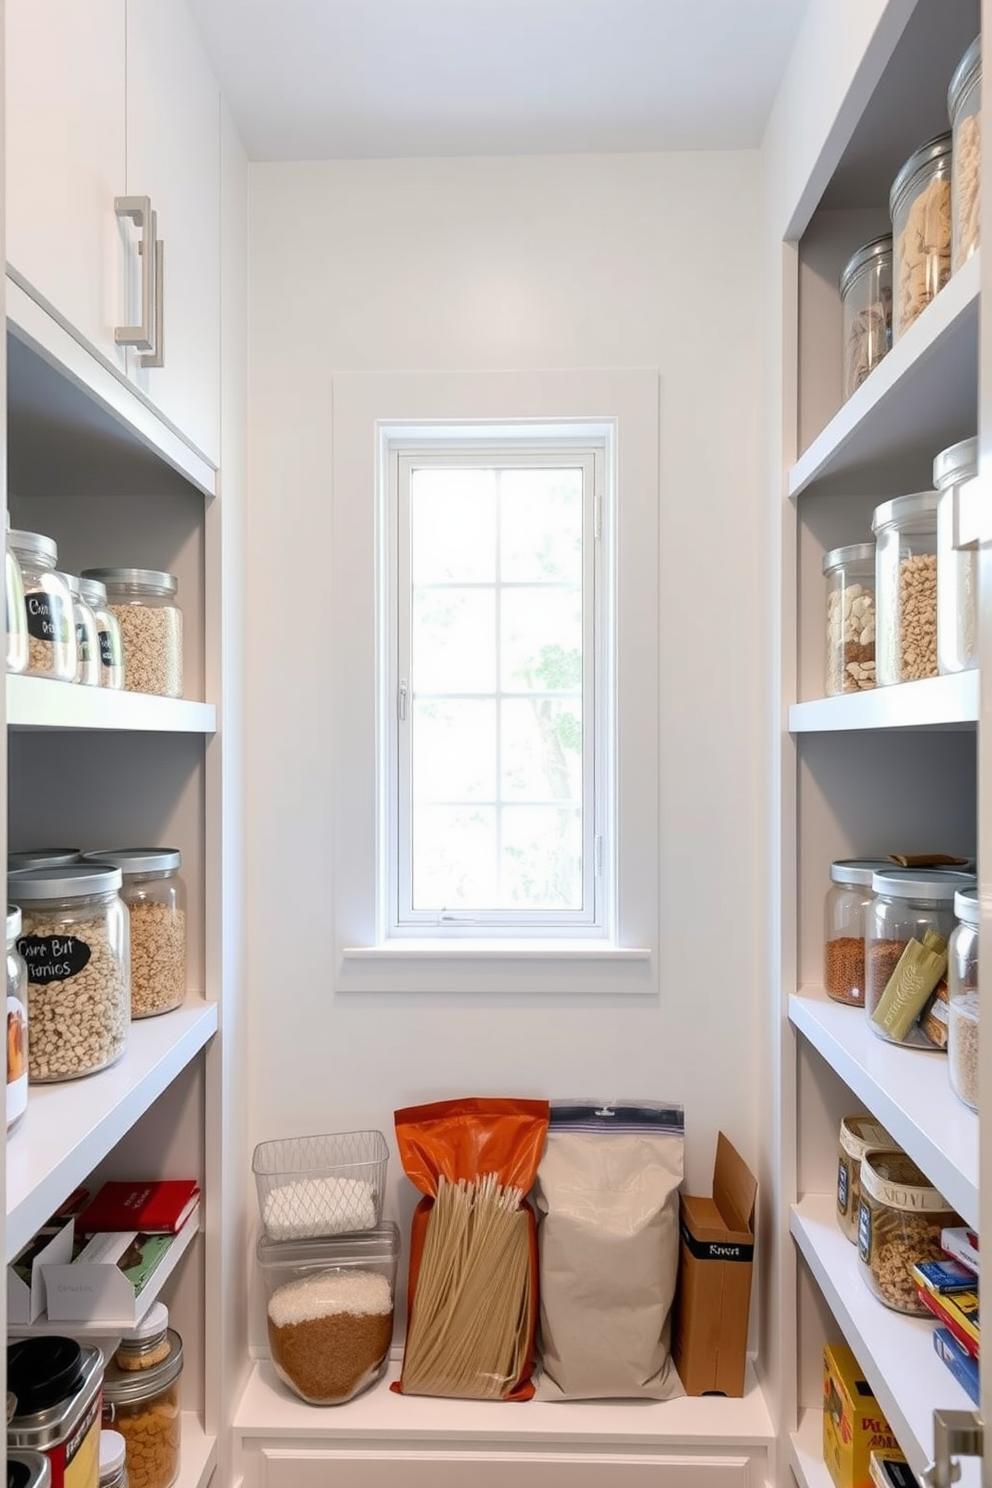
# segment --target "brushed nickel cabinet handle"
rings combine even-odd
[[[154,221],[149,196],[120,196],[115,198],[115,211],[118,218],[131,220],[141,231],[139,249],[142,258],[141,279],[141,321],[139,325],[115,327],[115,344],[134,347],[143,352],[153,352],[154,290]]]

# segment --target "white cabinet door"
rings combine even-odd
[[[143,365],[141,353],[129,352],[129,376],[170,423],[214,464],[219,462],[220,398],[220,94],[184,0],[127,0],[127,193],[149,197],[157,218],[157,237],[163,243],[162,368]]]
[[[123,319],[125,261],[113,199],[125,190],[125,0],[6,0],[6,260],[17,275],[81,337],[123,371],[125,352],[114,344],[114,329]]]

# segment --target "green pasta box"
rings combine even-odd
[[[825,1463],[837,1488],[873,1488],[870,1461],[872,1453],[899,1447],[896,1439],[850,1347],[844,1343],[826,1344],[823,1355],[823,1451]]]

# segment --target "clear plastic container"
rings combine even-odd
[[[59,1335],[29,1337],[7,1344],[7,1385],[16,1398],[16,1413],[7,1422],[7,1448],[40,1450],[49,1458],[53,1482],[77,1488],[99,1488],[99,1450],[101,1390],[104,1359],[100,1349]]]
[[[962,1223],[951,1207],[908,1156],[900,1150],[869,1150],[862,1156],[858,1248],[861,1274],[876,1297],[891,1309],[908,1314],[931,1316],[918,1296],[911,1270],[915,1264],[944,1258],[940,1242],[941,1228]]]
[[[77,663],[75,681],[83,685],[99,686],[101,682],[101,669],[99,633],[94,613],[81,594],[81,582],[78,576],[63,572],[61,575],[72,597],[77,649]]]
[[[929,868],[877,871],[872,879],[873,897],[866,919],[865,1009],[872,1031],[887,1040],[911,1046],[947,1048],[947,943],[955,925],[954,901],[957,890],[975,887],[975,876],[954,870]]]
[[[25,599],[29,653],[27,674],[70,682],[75,681],[77,665],[77,647],[72,598],[64,580],[57,570],[57,546],[53,539],[41,534],[11,529],[8,540],[21,569]]]
[[[948,674],[976,667],[978,659],[978,553],[974,550],[955,549],[955,509],[958,489],[978,474],[977,438],[969,438],[946,449],[936,457],[933,467],[934,484],[938,491],[937,516],[937,659],[940,674]]]
[[[262,1142],[255,1147],[252,1163],[261,1220],[267,1238],[276,1242],[333,1236],[372,1229],[381,1221],[389,1149],[380,1130],[360,1130],[351,1132],[313,1135]]]
[[[837,1193],[837,1214],[840,1228],[852,1244],[858,1244],[858,1235],[861,1189],[860,1173],[862,1160],[866,1151],[873,1148],[895,1148],[896,1144],[884,1128],[870,1116],[854,1115],[843,1118],[840,1126]]]
[[[100,1433],[99,1450],[99,1488],[128,1488],[128,1478],[126,1462],[126,1442],[119,1432],[104,1428]]]
[[[8,875],[8,897],[22,910],[23,924],[17,947],[28,965],[28,999],[30,1024],[29,1075],[31,1082],[54,1082],[84,1076],[117,1062],[126,1048],[130,1018],[130,968],[128,914],[120,895],[121,870],[83,863],[33,869]]]
[[[844,347],[843,396],[846,401],[891,348],[892,340],[892,282],[893,248],[891,235],[885,235],[866,244],[855,252],[845,267],[839,285],[842,304]]]
[[[28,1101],[29,1024],[26,963],[16,946],[22,930],[22,915],[18,906],[8,905],[6,921],[6,955],[7,977],[6,1013],[7,1059],[6,1108],[6,1130],[8,1135],[24,1116]]]
[[[979,34],[968,48],[954,72],[949,86],[947,103],[953,141],[951,187],[952,227],[952,271],[956,271],[979,246],[980,238],[981,96],[981,38]]]
[[[133,568],[87,568],[82,576],[102,582],[106,587],[109,609],[118,621],[124,652],[124,690],[179,698],[183,695],[183,619],[181,610],[175,601],[178,585],[177,577],[166,572]]]
[[[872,878],[874,873],[892,868],[893,864],[887,859],[836,860],[830,867],[831,886],[825,899],[824,989],[833,1000],[857,1007],[864,1006],[865,948],[866,913],[873,899]]]
[[[83,855],[87,862],[107,862],[119,868],[123,876],[121,896],[129,911],[131,971],[131,1018],[150,1017],[178,1008],[186,996],[186,887],[180,875],[181,853],[175,848],[127,848],[92,851]]]
[[[833,549],[824,555],[822,567],[826,580],[826,665],[825,688],[827,696],[872,689],[875,685],[875,543],[861,543]]]
[[[937,491],[928,491],[898,497],[881,504],[874,511],[872,525],[876,538],[876,682],[883,686],[937,675],[937,616],[938,594],[937,552]]]
[[[268,1334],[272,1363],[280,1379],[302,1399],[313,1405],[342,1404],[372,1386],[386,1371],[393,1329],[396,1273],[399,1255],[399,1231],[394,1223],[388,1221],[362,1234],[283,1243],[259,1236],[257,1256],[266,1293]]]
[[[108,607],[106,586],[98,581],[80,576],[79,582],[81,596],[93,612],[97,626],[100,650],[100,686],[120,691],[124,685],[124,656],[120,628],[116,617]]]
[[[153,1304],[148,1328],[153,1346],[144,1352],[144,1366],[134,1367],[142,1347],[138,1328],[124,1337],[105,1371],[103,1389],[103,1420],[123,1436],[126,1446],[126,1460],[130,1488],[169,1488],[179,1475],[181,1456],[181,1377],[183,1366],[183,1347],[180,1335],[168,1326],[168,1313],[162,1304]],[[160,1330],[161,1314],[166,1313],[165,1330]]]
[[[23,580],[19,561],[11,546],[8,514],[6,524],[5,570],[6,628],[6,669],[8,673],[19,674],[27,670],[29,659],[29,642]]]
[[[946,283],[951,271],[951,170],[952,137],[949,131],[929,141],[910,156],[895,177],[890,193],[890,211],[893,241],[893,343],[903,335]]]
[[[957,1096],[974,1110],[978,1111],[979,1093],[979,936],[980,908],[977,890],[959,890],[953,902],[958,923],[950,938],[948,957],[949,1010],[948,1041],[948,1070],[951,1085]]]

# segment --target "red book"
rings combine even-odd
[[[958,1304],[962,1299],[933,1293],[924,1286],[918,1284],[917,1291],[920,1300],[941,1324],[945,1326],[971,1356],[977,1360],[980,1355],[980,1344],[978,1326],[978,1305],[976,1296],[974,1310],[961,1308]],[[964,1294],[967,1298],[973,1294]]]
[[[172,1179],[168,1180],[111,1181],[104,1184],[77,1218],[75,1226],[77,1233],[92,1233],[112,1231],[137,1231],[149,1234],[175,1233],[180,1229],[199,1201],[200,1189],[195,1179]]]

